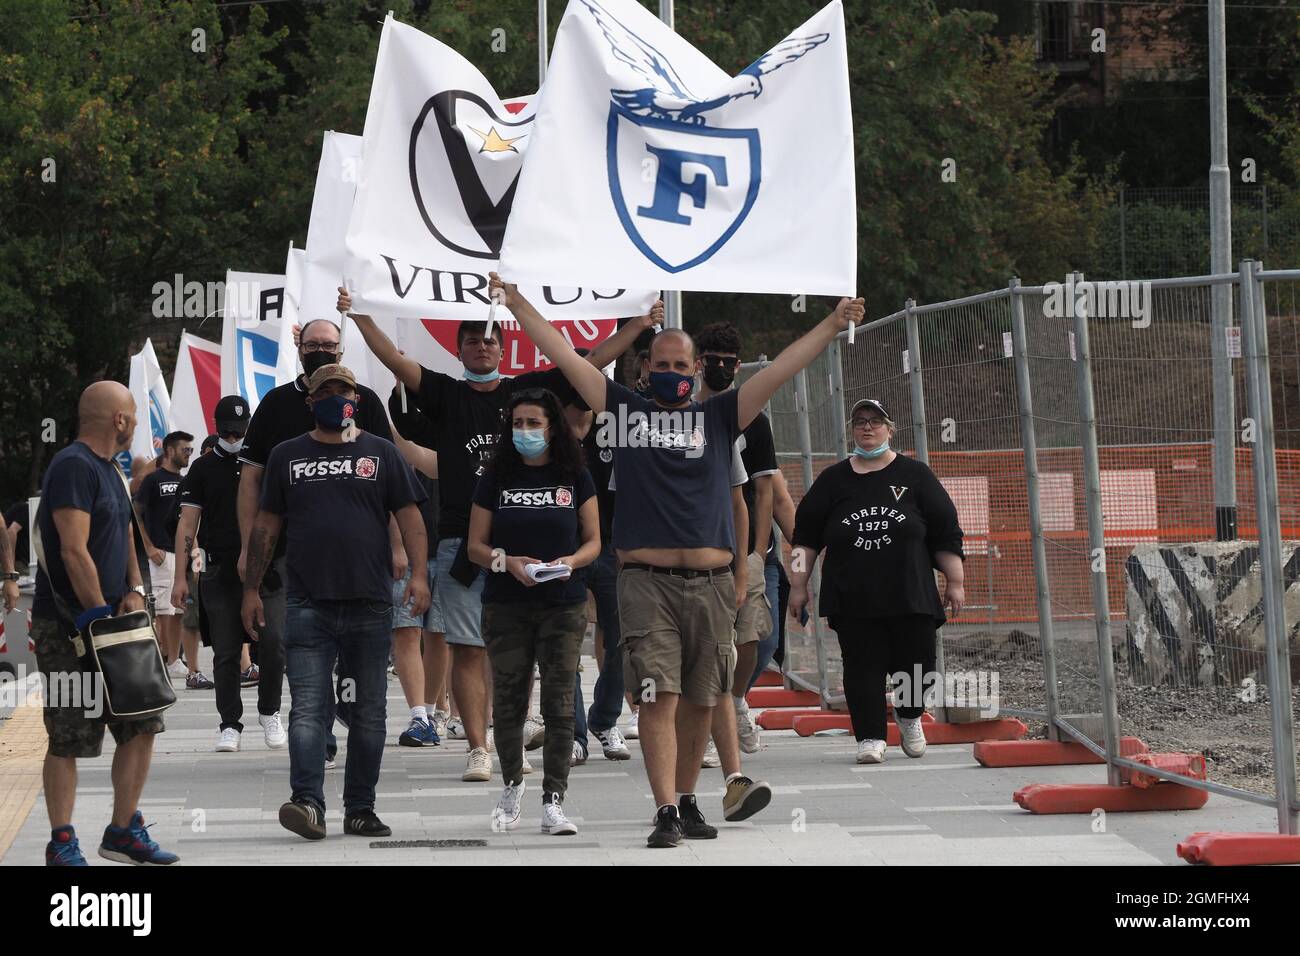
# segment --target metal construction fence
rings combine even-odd
[[[997,673],[1000,714],[1029,719],[1040,736],[1081,743],[1106,760],[1112,784],[1141,766],[1121,753],[1121,736],[1139,737],[1155,752],[1201,753],[1209,764],[1207,781],[1142,767],[1153,775],[1277,808],[1281,832],[1298,832],[1294,680],[1300,672],[1300,270],[1270,271],[1247,259],[1236,273],[1130,282],[1085,283],[1080,275],[1046,286],[1006,288],[928,306],[914,303],[845,335],[774,397],[768,408],[784,477],[796,504],[821,470],[849,452],[848,410],[860,397],[880,400],[898,427],[892,446],[929,464],[954,500],[965,535],[965,610],[940,631],[939,670]],[[791,686],[816,691],[829,708],[844,708],[838,639],[815,614],[803,625],[787,620],[784,672]],[[742,365],[741,380],[763,363]]]

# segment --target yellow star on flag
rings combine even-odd
[[[493,152],[518,151],[512,144],[523,138],[522,136],[510,139],[501,138],[494,125],[487,134],[471,127],[469,128],[484,140],[479,152]]]

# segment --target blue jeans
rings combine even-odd
[[[581,689],[581,674],[577,675],[575,702],[575,739],[587,750],[588,726],[595,733],[603,732],[615,726],[623,708],[624,685],[617,591],[617,562],[612,546],[607,544],[589,570],[587,584],[595,599],[598,625],[602,628],[604,650],[603,667],[595,685],[592,704],[588,713],[583,713],[584,704]]]
[[[751,689],[772,659],[780,640],[780,613],[778,593],[779,573],[779,565],[775,563],[766,563],[764,567],[765,591],[772,615],[772,625],[770,634],[759,642],[756,668],[749,682]]]
[[[385,740],[387,664],[391,646],[391,601],[314,601],[303,595],[291,595],[286,601],[286,672],[292,697],[289,724],[290,783],[293,798],[311,801],[324,810],[324,759],[335,697],[333,669],[337,657],[341,671],[354,681],[354,701],[349,705],[348,752],[345,775],[344,814],[373,808]]]

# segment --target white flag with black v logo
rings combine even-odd
[[[454,49],[389,16],[384,24],[364,130],[361,160],[355,171],[356,189],[346,236],[347,270],[355,311],[378,315],[430,319],[486,319],[488,272],[496,269],[508,218],[512,213],[521,166],[534,134],[535,95],[502,100],[479,71]],[[582,277],[562,288],[544,277],[522,290],[550,319],[582,321],[646,314],[658,293],[605,286],[593,289]]]
[[[682,290],[852,295],[856,287],[856,216],[853,136],[842,6],[835,0],[732,78],[634,0],[571,0],[557,34],[531,144],[501,252],[502,276],[515,282],[557,281],[654,286]]]

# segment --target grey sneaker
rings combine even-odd
[[[906,718],[899,716],[895,711],[894,718],[899,729],[901,749],[908,757],[918,758],[924,755],[927,744],[921,718]]]

